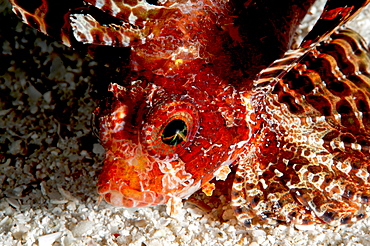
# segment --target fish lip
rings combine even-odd
[[[117,207],[125,207],[129,208],[140,207],[146,207],[159,205],[166,204],[170,197],[167,195],[159,194],[152,191],[139,191],[131,188],[127,187],[121,187],[120,190],[107,190],[103,192],[101,191],[105,187],[98,187],[98,191],[99,195],[105,199],[105,201]]]

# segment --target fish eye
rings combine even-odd
[[[162,142],[168,145],[177,145],[187,140],[188,127],[184,121],[179,119],[175,119],[175,120],[170,121],[164,129],[161,135]]]
[[[176,154],[180,155],[186,151],[196,136],[199,126],[198,110],[193,107],[194,104],[173,102],[166,104],[164,103],[152,109],[143,123],[141,135],[140,133],[141,142],[150,155],[159,158],[166,158],[171,157]]]

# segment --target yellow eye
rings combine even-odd
[[[163,143],[170,145],[177,145],[183,142],[183,141],[187,141],[187,135],[188,129],[186,124],[183,120],[177,119],[170,121],[169,124],[163,129],[161,140],[162,138]]]

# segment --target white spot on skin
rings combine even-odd
[[[221,166],[218,170],[214,172],[214,174],[216,178],[216,180],[226,180],[226,179],[228,175],[231,171],[231,170],[228,165],[224,165],[226,166]]]
[[[277,177],[282,177],[283,175],[283,173],[276,169],[275,168],[274,173],[275,173]]]
[[[332,141],[331,140],[330,145],[333,150],[337,148],[343,151],[345,150],[344,142],[340,141]]]
[[[308,117],[304,119],[306,120],[306,124],[311,125],[312,125],[313,121],[312,122],[312,117]]]
[[[354,112],[356,117],[361,120],[363,119],[363,113],[358,111],[356,111]]]
[[[112,5],[111,11],[112,9],[112,15],[115,16],[119,13],[121,12],[121,10],[117,5],[115,1],[112,1],[111,4],[112,4],[111,7]]]
[[[361,169],[362,170],[359,170],[356,174],[356,176],[360,178],[366,182],[369,175],[367,172]]]
[[[341,115],[339,114],[334,114],[334,119],[338,121],[342,120],[341,119]]]
[[[316,121],[318,121],[315,123],[319,123],[326,122],[326,117],[324,116],[319,116],[321,117],[316,117]]]
[[[263,189],[266,189],[268,187],[264,179],[261,179],[259,180],[262,185]]]
[[[347,174],[348,173],[350,172],[352,168],[350,164],[349,166],[349,163],[345,162],[338,162],[336,165],[337,168],[341,171]]]
[[[354,150],[361,151],[362,147],[360,144],[352,143],[351,144],[351,148]]]
[[[129,23],[134,24],[135,24],[135,23],[138,18],[131,12],[129,18],[128,17]]]
[[[97,0],[95,6],[98,8],[102,8],[104,5],[106,1],[104,0]]]

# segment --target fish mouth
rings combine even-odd
[[[156,193],[152,191],[140,191],[130,188],[127,186],[123,186],[118,190],[109,190],[103,191],[104,187],[98,187],[98,192],[106,201],[114,206],[131,208],[134,207],[146,207],[164,204],[166,204],[170,197],[166,195]]]

